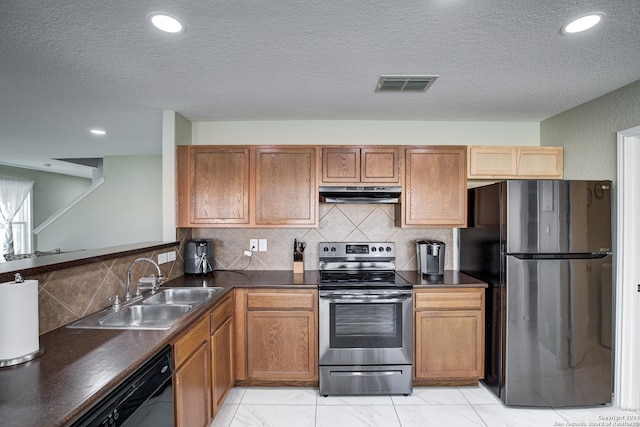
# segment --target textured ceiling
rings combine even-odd
[[[0,149],[0,163],[59,166],[52,158],[161,153],[161,110],[174,110],[194,121],[235,120],[432,120],[537,122],[640,79],[640,2],[633,0],[409,0],[393,2],[376,0],[204,0],[86,0],[56,1],[22,0],[0,2]],[[375,93],[375,86],[380,74],[431,74],[440,76],[426,93]],[[607,15],[600,27],[570,37],[559,34],[568,19],[597,9]],[[182,18],[187,32],[178,36],[166,35],[150,27],[146,16],[158,9]],[[86,130],[95,125],[109,130],[106,138],[91,137]]]

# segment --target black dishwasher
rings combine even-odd
[[[120,385],[93,407],[71,426],[75,427],[96,426],[154,426],[174,426],[174,418],[172,392],[172,358],[171,347],[167,347],[137,370]]]

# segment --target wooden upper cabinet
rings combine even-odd
[[[322,183],[349,183],[353,184],[364,183],[399,183],[399,150],[395,147],[345,147],[322,147]]]
[[[401,219],[400,225],[404,227],[466,227],[467,213],[467,184],[466,177],[467,173],[466,158],[467,150],[465,146],[433,146],[431,147],[410,147],[405,149],[404,159],[405,169],[405,179],[402,198],[403,202],[397,207],[396,220]]]
[[[177,150],[177,179],[178,227],[255,227],[316,226],[318,221],[317,173],[319,160],[317,147],[206,146],[179,146]]]
[[[318,159],[316,147],[257,147],[255,151],[255,187],[256,209],[255,223],[260,226],[269,225],[317,225],[318,198],[317,193],[317,167]]]
[[[178,225],[182,227],[199,226],[217,224],[249,224],[249,197],[250,155],[248,147],[178,146],[177,159]]]
[[[559,179],[563,178],[563,147],[526,147],[504,146],[468,146],[468,179],[500,179],[504,178]]]

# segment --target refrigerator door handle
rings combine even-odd
[[[507,253],[507,255],[522,260],[550,260],[573,259],[601,259],[611,255],[611,252],[591,252],[589,253]]]

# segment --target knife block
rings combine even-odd
[[[303,259],[300,261],[293,261],[293,273],[295,274],[299,274],[304,273],[304,263]]]

